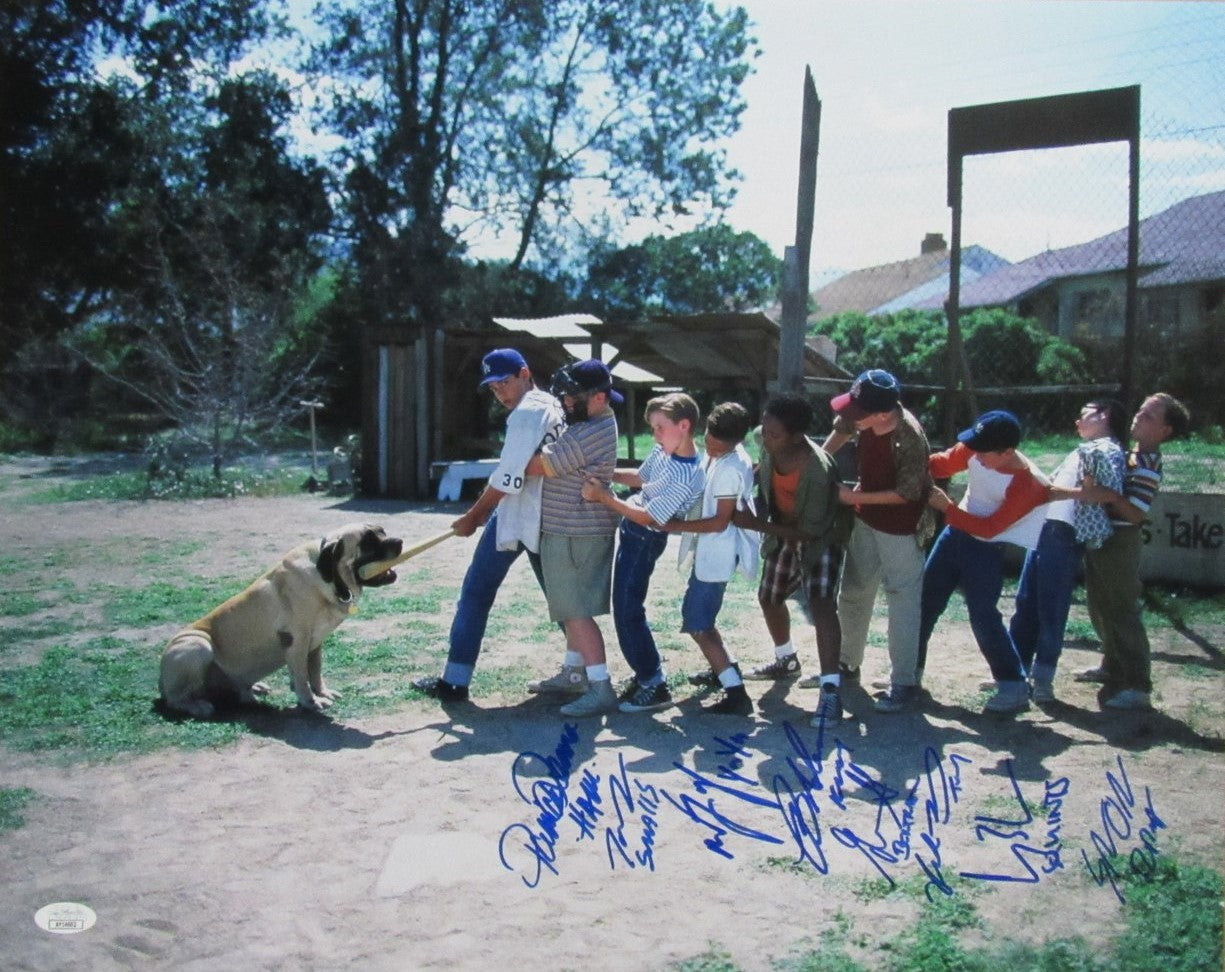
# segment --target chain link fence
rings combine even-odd
[[[1132,346],[1125,343],[1130,160],[1127,141],[969,155],[964,159],[958,313],[964,348],[960,361],[948,325],[952,233],[933,227],[904,259],[843,274],[814,288],[807,335],[853,374],[867,367],[888,367],[910,388],[907,404],[933,429],[946,429],[965,419],[966,408],[1010,407],[1034,429],[1065,431],[1085,397],[1126,396],[1131,407],[1151,391],[1166,390],[1190,405],[1196,430],[1217,437],[1225,420],[1225,84],[1225,9],[1214,31],[1205,31],[1203,17],[1175,19],[1141,44],[1179,52],[1180,69],[1145,76],[1139,84],[1139,242]],[[869,196],[875,180],[897,175],[884,166],[881,171],[819,175],[816,209],[827,194]],[[993,241],[1014,239],[1017,225],[1047,236],[1029,254],[1003,256]],[[821,226],[824,239],[844,241],[873,231],[870,225]],[[949,396],[950,376],[961,376],[962,393]]]

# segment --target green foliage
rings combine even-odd
[[[597,315],[612,320],[640,321],[650,316],[664,314],[689,314],[717,311],[744,311],[767,304],[779,292],[782,264],[762,239],[748,232],[737,232],[723,223],[671,237],[649,236],[640,244],[619,248],[609,244],[597,245],[589,259],[588,279],[582,294],[584,306],[590,306]]]
[[[961,319],[963,346],[976,387],[1035,383],[1053,384],[1087,381],[1085,355],[1068,342],[1045,333],[1035,321],[997,309],[975,310]],[[925,384],[943,384],[948,327],[941,311],[907,311],[870,317],[854,311],[827,318],[810,327],[810,334],[828,335],[838,347],[839,363],[853,373],[876,366],[895,372],[902,380]]]
[[[580,195],[591,189],[609,198],[604,212],[619,223],[636,216],[666,220],[717,208],[728,198],[730,177],[722,144],[739,123],[750,42],[743,10],[722,11],[700,0],[620,0],[593,6],[585,0],[443,2],[423,5],[411,16],[397,18],[397,7],[360,0],[328,0],[319,11],[325,37],[313,53],[309,71],[328,76],[336,96],[324,113],[324,124],[340,138],[336,170],[344,172],[347,229],[354,244],[344,295],[348,319],[399,327],[438,322],[447,294],[460,280],[458,265],[465,236],[497,232],[515,246],[507,267],[518,272],[533,255],[542,265],[556,264],[578,223],[574,218]]]

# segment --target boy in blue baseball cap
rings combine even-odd
[[[953,448],[930,456],[929,467],[934,479],[946,479],[959,472],[968,472],[967,491],[957,506],[940,488],[932,487],[928,504],[945,514],[946,526],[934,544],[924,567],[920,631],[920,671],[924,667],[928,643],[935,625],[955,589],[961,589],[978,646],[989,664],[997,693],[984,705],[987,711],[1006,713],[1024,711],[1030,706],[1025,668],[997,607],[1003,584],[1005,542],[1030,550],[1035,549],[1046,515],[1050,482],[1017,448],[1022,436],[1020,421],[1010,411],[994,410],[982,414],[971,427],[961,432]]]

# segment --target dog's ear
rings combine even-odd
[[[336,563],[340,546],[339,541],[321,541],[320,550],[316,564],[317,569],[325,581],[331,583],[336,575]]]
[[[339,575],[338,565],[343,545],[342,541],[337,540],[329,542],[322,541],[316,566],[324,580],[329,583],[333,584],[337,598],[343,604],[348,604],[353,598],[352,592]]]

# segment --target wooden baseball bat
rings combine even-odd
[[[359,576],[363,579],[370,579],[448,539],[455,535],[454,530],[452,529],[404,549],[396,558],[363,564],[359,570]]]

